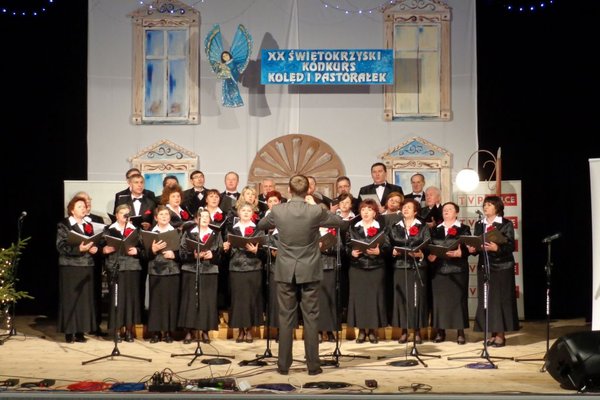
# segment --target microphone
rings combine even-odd
[[[337,216],[341,216],[342,211],[338,208],[335,213]]]
[[[561,237],[563,235],[559,232],[552,235],[545,237],[542,241],[542,243],[548,243]]]
[[[21,221],[28,215],[26,211],[22,211],[19,217],[19,221]]]
[[[482,211],[480,210],[475,210],[475,213],[478,214],[481,219],[483,219],[484,216]]]
[[[128,213],[123,216],[127,219],[129,219],[130,218],[130,214]]]

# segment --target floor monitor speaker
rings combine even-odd
[[[549,349],[545,357],[545,369],[563,388],[568,389],[582,391],[596,391],[600,390],[600,331],[586,331],[569,334],[557,339]]]

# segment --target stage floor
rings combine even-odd
[[[437,343],[426,341],[417,347],[418,353],[436,355],[441,358],[421,357],[427,366],[420,363],[411,367],[399,367],[388,365],[393,361],[417,359],[410,355],[413,344],[401,345],[395,340],[382,340],[377,344],[358,344],[353,340],[341,340],[339,366],[324,366],[324,374],[309,376],[303,362],[304,348],[301,340],[294,341],[294,354],[297,360],[286,377],[276,373],[276,358],[266,358],[267,366],[239,366],[240,361],[255,359],[267,351],[267,341],[262,338],[251,343],[236,343],[234,339],[213,339],[210,344],[200,344],[200,351],[205,353],[188,366],[197,348],[196,343],[185,345],[181,342],[151,344],[147,341],[137,340],[133,343],[119,343],[116,349],[122,356],[81,364],[114,353],[114,341],[88,336],[87,343],[65,344],[63,335],[56,333],[55,322],[43,316],[22,316],[17,318],[17,335],[9,337],[0,348],[0,382],[13,377],[22,383],[53,379],[56,385],[44,390],[46,395],[64,393],[68,385],[82,381],[125,382],[147,382],[156,372],[177,382],[207,378],[235,377],[238,386],[249,394],[260,391],[255,386],[262,384],[285,383],[296,388],[291,392],[262,391],[262,397],[284,392],[287,399],[292,396],[354,395],[397,394],[403,398],[412,395],[477,395],[529,395],[536,397],[543,395],[574,395],[575,391],[564,390],[547,372],[540,372],[544,361],[515,361],[493,357],[513,357],[517,359],[542,359],[546,348],[546,321],[522,322],[522,330],[507,335],[507,345],[502,348],[487,348],[496,369],[468,368],[468,364],[479,363],[483,366],[490,366],[482,356],[483,351],[482,334],[466,330],[468,344],[460,346],[455,343],[456,331],[448,331],[447,342]],[[568,333],[591,330],[591,326],[582,319],[568,320],[552,320],[550,327],[550,346],[558,338]],[[0,392],[0,397],[27,395],[37,397],[43,394],[28,389],[12,387]],[[235,357],[230,363],[221,365],[207,365],[201,361],[214,358],[210,355],[218,354]],[[336,343],[322,343],[321,354],[330,354],[336,349]],[[365,380],[377,380],[377,388],[371,390],[365,386]],[[324,382],[320,388],[305,388],[306,383]],[[277,343],[272,340],[269,345],[273,355],[277,355]],[[151,359],[151,362],[125,357],[126,355]],[[191,354],[183,357],[172,357],[173,354]],[[219,397],[234,392],[221,391]],[[466,359],[448,360],[454,357],[467,357]],[[172,396],[186,396],[181,392]]]

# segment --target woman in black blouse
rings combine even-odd
[[[387,319],[385,295],[385,257],[390,249],[389,240],[386,234],[382,244],[363,252],[352,247],[351,240],[368,241],[373,240],[384,229],[376,219],[378,215],[378,206],[373,200],[367,199],[360,203],[359,210],[362,219],[349,229],[349,238],[346,251],[350,254],[349,285],[348,325],[360,328],[356,343],[363,343],[367,337],[370,343],[378,343],[377,329],[387,326]]]
[[[59,304],[57,328],[59,332],[64,332],[66,343],[85,342],[84,332],[92,331],[96,329],[94,293],[94,260],[93,255],[98,252],[99,248],[94,242],[74,244],[69,244],[67,239],[70,230],[86,236],[92,236],[96,233],[92,224],[83,220],[87,213],[86,200],[82,197],[74,197],[68,202],[67,209],[69,216],[57,224],[57,232],[56,245],[59,255],[58,263],[59,269]]]
[[[496,230],[507,240],[501,244],[490,241],[485,241],[483,249],[468,248],[470,252],[479,254],[477,274],[478,288],[478,304],[475,321],[474,331],[483,331],[485,327],[485,316],[483,300],[484,294],[484,276],[485,256],[487,255],[489,262],[488,323],[488,328],[492,333],[486,345],[497,347],[504,347],[506,342],[505,332],[519,330],[515,285],[515,276],[514,272],[515,262],[513,253],[515,249],[515,237],[513,223],[504,217],[504,204],[499,196],[489,196],[484,199],[483,208],[484,219],[477,222],[474,228],[474,235],[481,235]]]
[[[468,262],[469,251],[464,244],[460,244],[453,250],[447,251],[442,257],[430,253],[427,257],[432,266],[433,319],[432,326],[437,329],[437,336],[433,339],[435,343],[443,342],[446,337],[446,329],[457,329],[457,343],[461,345],[466,343],[464,329],[469,326],[468,309],[468,283],[469,279]],[[463,235],[470,235],[470,227],[463,224],[458,220],[459,206],[453,202],[446,202],[442,207],[443,222],[431,230],[432,244],[450,247]]]
[[[409,252],[393,248],[392,252],[394,272],[392,327],[402,327],[399,343],[407,343],[407,328],[415,329],[415,343],[421,343],[420,328],[428,326],[427,282],[427,271],[423,262],[426,253],[421,249],[415,252]],[[419,220],[417,216],[420,206],[416,200],[410,198],[404,200],[401,207],[402,219],[394,225],[390,226],[389,231],[390,242],[393,247],[401,247],[413,249],[426,242],[430,239],[430,232],[428,227]],[[415,298],[415,282],[417,286],[417,306],[416,319],[414,306]],[[415,268],[418,268],[418,274],[416,274]]]

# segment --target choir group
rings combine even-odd
[[[265,231],[257,228],[258,221],[287,199],[276,189],[272,179],[263,180],[260,194],[248,185],[238,192],[239,176],[234,172],[226,173],[224,192],[204,187],[204,173],[196,170],[190,174],[191,188],[183,191],[174,175],[164,178],[162,195],[158,196],[144,188],[144,178],[138,169],[130,169],[126,175],[128,187],[115,195],[115,206],[110,225],[103,225],[101,219],[91,213],[91,198],[84,192],[77,193],[67,204],[67,217],[58,224],[56,243],[59,254],[59,297],[58,330],[65,334],[65,342],[86,342],[84,333],[98,333],[102,314],[98,300],[101,274],[106,274],[109,285],[108,329],[120,340],[131,342],[135,340],[134,324],[147,324],[151,342],[172,342],[176,332],[182,332],[184,344],[195,339],[210,342],[209,331],[218,329],[219,310],[228,309],[228,327],[238,329],[237,343],[252,343],[256,326],[267,325],[276,328],[280,325],[274,269],[278,243],[278,227]],[[341,322],[358,329],[356,343],[378,343],[378,329],[388,326],[400,328],[399,343],[407,343],[411,329],[415,343],[421,343],[420,328],[431,327],[437,331],[434,342],[446,341],[446,330],[456,330],[457,344],[466,344],[465,329],[469,327],[468,308],[469,254],[478,256],[478,293],[488,290],[487,305],[480,294],[473,330],[490,332],[487,345],[500,347],[506,344],[505,332],[519,329],[516,305],[513,250],[515,245],[513,223],[504,217],[502,200],[496,196],[488,196],[483,203],[483,217],[471,228],[458,219],[459,206],[451,201],[441,203],[441,191],[435,186],[425,187],[425,178],[419,172],[411,177],[412,192],[405,195],[401,187],[386,182],[387,173],[385,164],[375,163],[370,170],[374,182],[361,188],[356,198],[351,193],[350,179],[344,176],[337,178],[335,198],[331,199],[316,190],[316,179],[308,177],[310,202],[319,205],[346,222],[342,228],[320,228],[323,277],[320,282],[318,319],[319,341],[336,341]],[[303,325],[300,313],[295,324]]]

